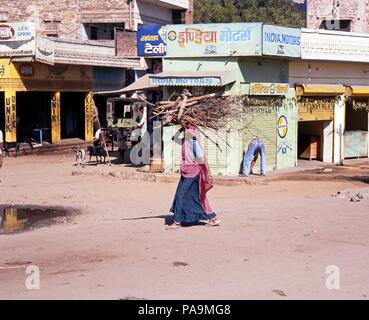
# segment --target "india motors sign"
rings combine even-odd
[[[18,23],[0,23],[0,56],[30,56],[35,55],[36,43],[35,24],[31,22],[22,22]]]
[[[301,57],[301,29],[283,27],[272,25],[263,25],[263,55],[284,57],[299,58]]]

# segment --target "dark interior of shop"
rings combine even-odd
[[[327,123],[326,121],[308,121],[304,122],[298,122],[298,157],[301,159],[318,160],[322,160],[323,148],[323,132],[324,128]]]
[[[85,107],[84,103],[85,97],[85,93],[81,92],[62,92],[60,100],[61,107],[61,139],[76,138],[84,139],[85,129]]]
[[[5,140],[5,99],[4,101],[5,97],[4,92],[0,92],[0,129],[3,133],[4,137]]]
[[[361,130],[362,131],[368,131],[368,113],[366,109],[364,109],[354,110],[354,109],[351,103],[348,103],[346,109],[346,122],[345,127],[347,131]]]
[[[29,137],[37,141],[37,142],[46,141],[50,142],[51,122],[51,92],[17,92],[16,100],[17,108],[17,142],[24,142]]]

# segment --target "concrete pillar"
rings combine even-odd
[[[60,92],[56,92],[52,94],[51,103],[51,143],[54,144],[58,144],[60,143],[61,135],[60,114]]]
[[[189,3],[189,8],[186,10],[185,15],[185,24],[193,24],[193,20],[194,4],[194,0],[190,0],[188,1]]]
[[[333,121],[326,121],[324,122],[323,133],[323,141],[322,139],[323,147],[323,154],[322,161],[326,163],[331,163],[333,158],[333,140],[334,134]]]
[[[368,114],[368,153],[367,154],[369,158],[369,112]]]
[[[345,134],[344,136],[345,128],[345,119],[346,109],[345,100],[344,96],[338,97],[335,105],[334,114],[334,149],[333,162],[337,164],[343,163],[344,157],[344,152],[345,145],[344,147]]]
[[[240,165],[242,161],[243,152],[241,135],[242,133],[240,130],[236,129],[230,129],[229,133],[228,134],[229,139],[228,140],[229,146],[226,150],[227,154],[227,175],[238,175],[240,171]]]
[[[16,119],[16,91],[11,89],[6,89],[5,92],[5,141],[8,142],[16,142],[17,140]]]

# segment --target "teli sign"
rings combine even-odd
[[[35,24],[28,22],[21,23],[0,23],[0,56],[23,56],[34,55],[35,53],[36,40],[35,39]]]
[[[165,26],[158,25],[154,24],[155,25],[142,25],[138,27],[137,38],[137,55],[142,57],[159,56],[165,56],[166,52],[166,43],[165,45],[166,30]]]
[[[261,56],[261,41],[262,23],[229,23],[225,24],[204,24],[182,25],[167,25],[167,57],[206,56]]]
[[[270,25],[263,25],[263,55],[278,56],[284,57],[299,58],[301,57],[301,29],[281,27]]]

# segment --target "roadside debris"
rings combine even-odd
[[[285,296],[287,296],[284,291],[276,289],[271,291],[273,291],[273,292],[281,296],[287,297]]]
[[[189,264],[185,262],[176,261],[171,264],[175,267],[188,266],[189,266]]]
[[[350,200],[350,202],[359,202],[362,200],[364,200],[369,199],[369,189],[356,190],[350,189],[351,190],[339,191],[336,193],[334,193],[330,196],[335,197],[341,199],[346,199],[346,198]]]

